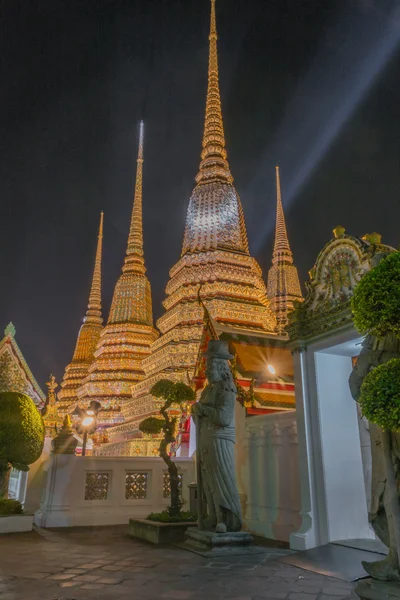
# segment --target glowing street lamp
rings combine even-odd
[[[88,434],[92,434],[96,431],[97,427],[96,417],[98,412],[101,407],[100,402],[92,401],[88,410],[81,409],[78,405],[74,412],[81,420],[77,426],[77,431],[83,435],[82,456],[85,456],[86,452],[87,438]]]
[[[272,367],[274,366],[270,364],[267,366],[267,370],[268,370],[270,374],[275,375],[276,373],[276,371],[274,367]]]

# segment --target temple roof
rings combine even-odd
[[[4,331],[4,336],[0,343],[0,392],[11,391],[23,393],[29,396],[39,408],[43,405],[46,397],[32,373],[15,339],[15,328],[11,321]]]

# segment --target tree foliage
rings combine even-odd
[[[163,434],[159,449],[159,455],[163,459],[167,466],[170,479],[171,497],[171,505],[167,512],[171,521],[181,520],[182,515],[181,511],[182,505],[179,489],[179,478],[177,466],[171,458],[168,452],[168,446],[174,441],[177,418],[170,415],[169,410],[172,405],[180,405],[186,402],[190,402],[195,400],[195,393],[192,388],[180,382],[175,382],[164,379],[157,382],[150,391],[153,397],[164,400],[164,404],[160,407],[161,418],[154,417],[149,417],[142,422],[139,427],[142,432],[153,434]],[[154,515],[151,515],[154,521]]]
[[[384,430],[396,431],[400,431],[400,358],[393,358],[387,362],[376,367],[367,375],[362,385],[359,401],[363,415],[370,421],[376,424]]]
[[[391,333],[400,337],[400,252],[393,252],[382,259],[379,264],[363,276],[356,287],[351,303],[355,326],[361,334],[371,334],[381,338]]]
[[[151,416],[143,420],[139,425],[139,430],[144,433],[151,434],[160,434],[164,429],[165,425],[165,421],[166,420]]]
[[[26,395],[15,392],[5,392],[0,394],[0,462],[4,462],[11,463],[12,466],[20,470],[29,470],[29,465],[36,461],[40,456],[43,448],[45,431],[43,420],[32,399]]]
[[[43,449],[45,430],[44,424],[40,414],[31,398],[24,394],[15,392],[2,392],[0,396],[0,495],[6,496],[8,484],[7,474],[11,466],[22,471],[29,471],[29,466],[39,458]]]

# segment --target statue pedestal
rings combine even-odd
[[[400,600],[400,586],[399,582],[393,581],[380,581],[370,578],[359,581],[355,589],[355,591],[361,600]]]
[[[236,532],[218,533],[207,531],[193,531],[189,528],[185,534],[185,542],[181,547],[206,557],[214,557],[230,555],[244,555],[259,554],[263,553],[263,549],[252,545],[253,541],[253,537],[246,531]]]

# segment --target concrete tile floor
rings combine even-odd
[[[353,584],[305,571],[273,560],[285,550],[265,547],[265,553],[248,557],[239,556],[215,560],[206,559],[178,548],[158,547],[131,539],[127,535],[127,527],[117,527],[74,529],[51,531],[38,530],[27,534],[0,535],[0,600],[122,600],[130,598],[134,600],[267,600],[344,600],[357,598],[353,591]]]

